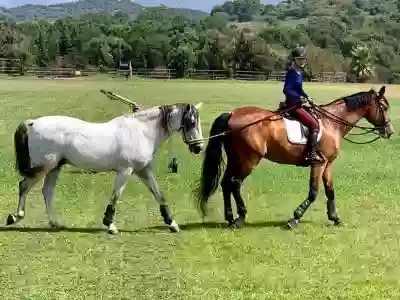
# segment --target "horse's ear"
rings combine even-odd
[[[380,89],[378,93],[379,97],[383,97],[383,95],[384,95],[386,90],[386,86],[383,85]]]
[[[199,110],[203,104],[203,102],[199,102],[199,103],[195,105],[196,109]]]

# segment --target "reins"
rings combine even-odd
[[[361,142],[353,141],[345,137],[342,138],[349,142],[355,144],[368,144],[375,141],[382,137],[376,131],[381,127],[385,127],[386,125],[377,126],[373,127],[362,126],[355,124],[353,124],[333,114],[317,105],[311,101],[308,101],[311,107],[316,111],[320,113],[331,120],[339,124],[344,125],[348,127],[361,129],[365,131],[361,133],[348,133],[348,135],[352,135],[357,136],[365,135],[371,133],[377,134],[377,137],[369,141],[365,142]],[[248,127],[261,122],[280,116],[280,117],[295,108],[295,105],[286,109],[274,111],[275,114],[252,122],[241,127],[228,130],[221,133],[217,134],[207,137],[199,139],[195,139],[188,142],[188,144],[196,143],[196,142],[209,140],[215,138],[227,135],[235,131],[240,131]]]
[[[313,109],[318,112],[327,117],[331,120],[339,124],[344,125],[348,127],[351,127],[351,129],[356,128],[364,130],[364,132],[360,133],[348,133],[348,135],[358,136],[365,135],[371,133],[377,134],[377,137],[376,137],[371,140],[365,142],[361,142],[353,141],[349,139],[344,136],[343,139],[351,143],[355,144],[359,144],[359,145],[372,143],[376,141],[382,137],[377,133],[376,132],[379,128],[387,126],[385,125],[387,124],[384,125],[372,127],[362,126],[355,124],[353,124],[333,114],[310,101],[309,102],[310,104]]]

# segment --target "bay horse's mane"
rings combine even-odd
[[[321,107],[325,107],[340,103],[340,102],[344,102],[347,108],[352,111],[357,109],[367,104],[371,99],[371,96],[376,93],[375,92],[372,88],[371,90],[367,91],[358,92],[344,97],[339,98],[331,102],[326,104],[320,105]]]

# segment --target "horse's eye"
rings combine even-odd
[[[187,126],[187,127],[192,128],[196,125],[196,119],[192,114],[190,117],[189,115],[186,119],[186,122],[185,122]]]

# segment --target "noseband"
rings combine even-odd
[[[190,103],[184,109],[183,115],[182,117],[180,126],[178,130],[182,132],[182,136],[183,140],[186,145],[190,145],[199,142],[196,140],[188,140],[187,137],[187,130],[188,128],[193,129],[196,125],[198,120],[198,116]],[[193,122],[192,118],[193,116],[194,120]]]

